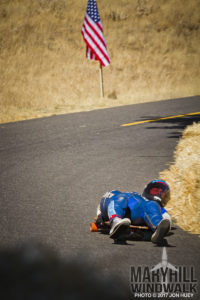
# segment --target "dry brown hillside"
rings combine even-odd
[[[170,98],[197,95],[200,91],[200,0],[101,0],[97,1],[111,62],[111,66],[104,68],[105,98],[99,99],[99,72],[98,63],[89,61],[85,57],[85,46],[80,32],[88,0],[0,0],[0,121],[3,122],[54,113],[78,111],[82,110]]]

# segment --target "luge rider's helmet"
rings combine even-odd
[[[150,200],[157,201],[163,207],[166,205],[170,198],[170,189],[168,184],[163,180],[156,180],[158,179],[151,181],[145,188],[142,195],[146,198]]]

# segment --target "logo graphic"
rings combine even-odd
[[[168,279],[166,275],[167,274],[166,271],[167,269],[170,270],[177,272],[178,272],[178,269],[167,261],[167,254],[166,247],[163,247],[162,257],[162,261],[156,265],[156,266],[151,269],[151,272],[161,269],[162,269],[161,274],[161,283],[164,291],[164,284],[166,285],[168,283]]]
[[[151,271],[155,271],[161,268],[164,268],[162,269],[166,270],[166,268],[170,269],[174,271],[178,271],[178,269],[167,261],[167,254],[166,247],[163,247],[162,258],[162,259],[161,263],[157,264],[154,268],[151,269]]]
[[[131,292],[136,298],[163,298],[167,297],[178,298],[184,298],[188,297],[192,298],[197,292],[197,280],[195,277],[195,270],[193,266],[175,266],[168,262],[167,252],[166,247],[163,247],[162,250],[161,262],[152,267],[146,266],[141,266],[137,267],[131,266],[130,282],[130,286]]]

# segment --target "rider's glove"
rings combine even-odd
[[[99,215],[98,216],[96,222],[97,226],[101,227],[104,226],[104,222],[101,214]]]

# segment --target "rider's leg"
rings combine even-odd
[[[170,221],[167,219],[163,219],[160,206],[157,202],[153,201],[149,201],[145,203],[144,212],[144,216],[143,216],[146,223],[152,230],[154,232],[151,238],[151,241],[155,243],[157,243],[161,242],[166,235],[170,229]]]
[[[131,223],[130,219],[126,218],[124,218],[126,214],[128,207],[128,199],[122,196],[121,197],[117,197],[116,199],[111,200],[108,206],[108,214],[110,222],[111,227],[110,232],[110,237],[114,239],[120,238],[118,237],[123,234],[127,234],[129,231],[129,227]]]

